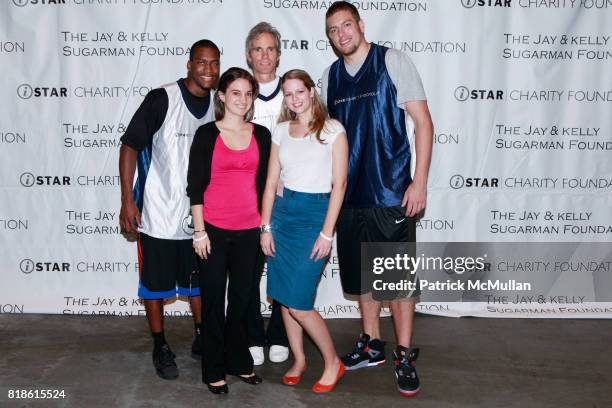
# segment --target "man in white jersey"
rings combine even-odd
[[[210,40],[200,40],[192,45],[187,66],[187,77],[153,90],[146,97],[132,118],[121,141],[119,165],[121,184],[121,201],[120,224],[124,233],[138,233],[138,257],[140,269],[139,296],[144,302],[147,317],[154,342],[153,363],[157,373],[162,379],[174,379],[179,376],[173,353],[164,337],[163,304],[166,299],[180,296],[189,298],[195,326],[195,337],[192,347],[192,357],[201,359],[201,304],[195,254],[192,247],[192,231],[189,200],[186,194],[187,167],[190,149],[195,132],[201,125],[214,120],[213,95],[212,89],[218,81],[220,66],[220,53],[218,47]],[[138,180],[133,183],[136,166],[138,166]]]
[[[276,72],[279,64],[281,38],[280,34],[273,26],[266,22],[260,22],[249,31],[245,43],[245,47],[247,63],[259,85],[259,93],[255,102],[254,116],[252,121],[268,128],[272,134],[277,122],[283,99],[279,77]],[[254,285],[253,300],[249,312],[249,321],[248,330],[250,349],[255,365],[264,364],[264,346],[270,346],[269,359],[273,362],[282,362],[287,360],[289,354],[288,341],[281,314],[279,302],[273,301],[271,315],[267,333],[264,332],[264,324],[260,309],[260,298],[259,285]],[[262,253],[261,270],[263,271],[264,257]]]

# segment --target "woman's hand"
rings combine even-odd
[[[319,235],[316,240],[311,252],[310,259],[317,261],[328,257],[331,253],[332,241],[327,239],[320,235]]]
[[[208,255],[210,255],[211,251],[211,245],[209,237],[205,231],[194,232],[193,241],[193,247],[196,254],[202,259],[207,259]]]
[[[262,232],[260,235],[260,242],[263,253],[267,256],[274,256],[275,254],[275,249],[273,236],[271,232]]]

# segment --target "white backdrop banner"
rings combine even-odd
[[[145,315],[136,297],[138,273],[136,246],[121,236],[118,221],[120,201],[118,169],[119,138],[148,90],[185,76],[190,44],[204,37],[212,40],[222,49],[222,69],[246,65],[243,42],[249,29],[261,20],[271,22],[283,35],[279,74],[293,68],[303,68],[320,82],[320,74],[336,58],[324,32],[324,15],[331,2],[298,0],[4,0],[0,5],[0,54],[3,107],[0,111],[0,313],[32,313]],[[608,242],[612,240],[612,0],[416,0],[412,1],[354,1],[365,22],[367,39],[409,53],[421,74],[436,129],[427,210],[417,227],[419,242]],[[612,318],[611,304],[509,306],[481,303],[430,303],[425,292],[417,311],[451,316]],[[323,275],[315,307],[326,317],[358,317],[357,303],[342,296],[336,255],[332,257]],[[186,303],[179,300],[166,308],[169,315],[189,315]],[[269,303],[262,298],[262,310],[266,312]]]

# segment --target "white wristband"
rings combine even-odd
[[[199,242],[204,240],[208,238],[208,236],[206,232],[204,235],[198,238],[193,238],[193,242]]]
[[[333,241],[333,237],[330,237],[326,235],[321,231],[319,234],[322,238],[330,242]]]

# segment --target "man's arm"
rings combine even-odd
[[[168,107],[168,96],[164,89],[158,88],[149,92],[132,118],[121,140],[122,144],[119,157],[119,170],[121,189],[121,207],[119,220],[122,231],[129,233],[137,233],[141,223],[141,217],[132,195],[133,182],[137,163],[138,152],[146,147],[151,141],[154,135],[163,124]]]
[[[418,214],[425,208],[427,199],[427,185],[429,169],[430,165],[433,140],[433,125],[428,106],[426,101],[413,101],[405,103],[405,110],[412,118],[415,125],[415,141],[416,163],[415,173],[412,181],[405,193],[402,202],[402,206],[406,208],[406,216],[412,217]]]
[[[406,215],[412,217],[421,212],[426,207],[427,193],[427,184],[433,140],[433,126],[427,103],[426,96],[420,76],[414,64],[408,55],[395,49],[389,49],[385,57],[385,63],[391,78],[397,89],[397,105],[412,117],[415,127],[415,143],[416,167],[413,181],[405,192],[401,205],[406,208]]]
[[[120,149],[119,162],[119,171],[121,186],[121,199],[120,224],[122,231],[129,233],[138,233],[137,228],[141,227],[141,220],[140,213],[134,201],[132,191],[133,183],[137,160],[138,151],[127,145],[123,144]]]

